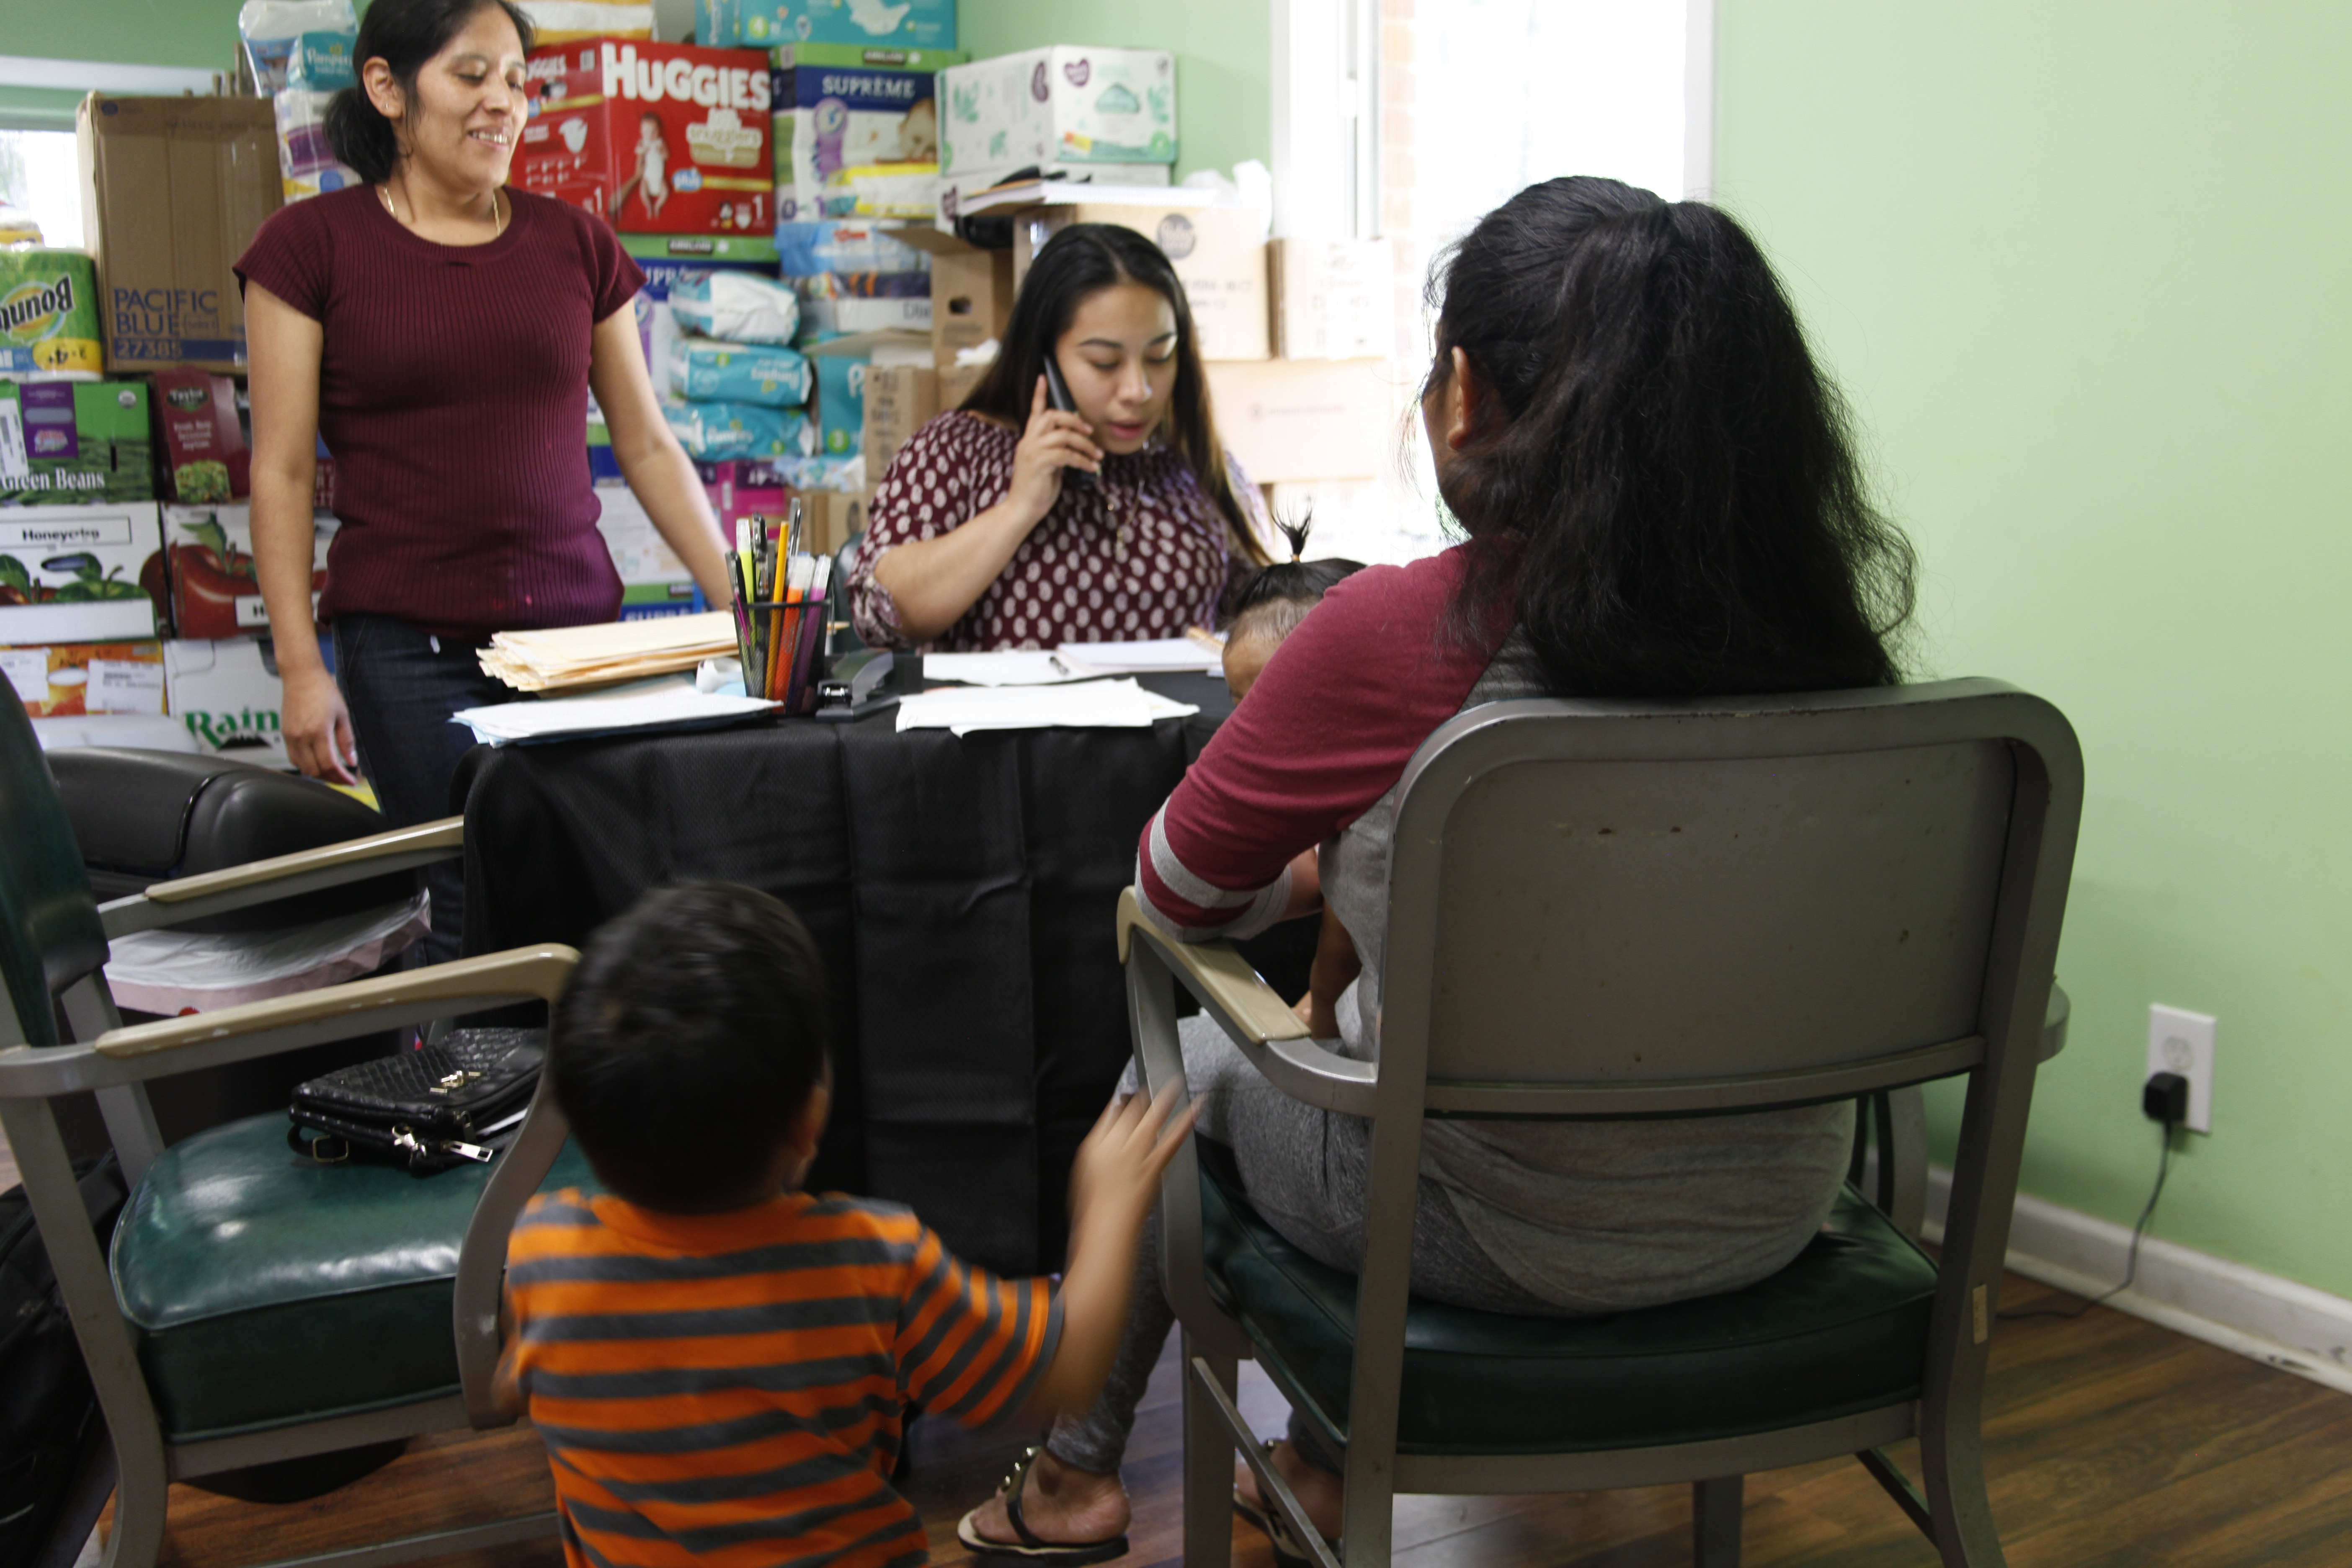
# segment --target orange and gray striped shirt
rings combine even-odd
[[[573,1189],[534,1198],[519,1220],[509,1244],[508,1286],[515,1321],[507,1361],[551,1458],[568,1562],[575,1568],[802,1563],[874,1568],[926,1561],[925,1535],[913,1508],[889,1485],[908,1403],[973,1426],[1018,1409],[1052,1356],[1060,1329],[1060,1304],[1047,1280],[1003,1281],[961,1262],[905,1207],[838,1195],[791,1193],[751,1209],[706,1216],[662,1214]]]

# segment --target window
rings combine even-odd
[[[1614,176],[1672,199],[1705,195],[1711,176],[1713,0],[1275,0],[1275,122],[1279,232],[1297,236],[1387,237],[1395,250],[1397,353],[1390,375],[1398,408],[1406,408],[1428,363],[1430,333],[1421,295],[1433,260],[1480,216],[1530,183],[1573,173]],[[1373,481],[1286,488],[1276,505],[1315,507],[1315,553],[1397,561],[1432,552],[1448,541],[1417,418],[1403,419],[1395,471]]]
[[[0,205],[27,215],[38,226],[45,245],[79,249],[83,244],[76,137],[71,132],[0,130]]]

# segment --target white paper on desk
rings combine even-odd
[[[771,700],[699,692],[691,675],[656,678],[581,697],[519,701],[460,710],[452,719],[472,728],[478,741],[494,745],[553,737],[698,724],[768,710],[780,705]]]
[[[1171,638],[1095,643],[1063,643],[1057,650],[1063,658],[1096,673],[1190,671],[1221,671],[1223,652],[1187,637]]]
[[[1093,728],[1145,728],[1160,719],[1186,717],[1198,711],[1197,706],[1175,701],[1142,689],[1132,679],[1045,687],[944,688],[901,699],[898,709],[897,730],[945,728],[961,736],[981,731],[1059,727]]]
[[[1003,650],[988,652],[939,653],[924,655],[924,678],[988,687],[1045,686],[1096,679],[1103,672],[1064,662],[1057,654],[1043,650]]]

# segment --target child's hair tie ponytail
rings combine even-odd
[[[1274,524],[1291,547],[1290,564],[1300,564],[1312,523],[1312,503],[1303,507],[1296,523],[1277,517]]]

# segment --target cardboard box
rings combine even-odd
[[[162,498],[185,505],[203,505],[239,500],[249,494],[250,453],[237,414],[234,384],[228,377],[192,369],[161,372],[155,378],[155,413],[165,457]]]
[[[940,407],[944,411],[961,408],[986,374],[987,366],[973,366],[940,372]]]
[[[1174,56],[1164,50],[1053,46],[951,67],[940,73],[940,163],[943,176],[982,167],[1006,168],[1048,162],[1172,165],[1178,155]]]
[[[810,353],[829,339],[878,333],[917,333],[928,337],[932,324],[932,304],[929,297],[867,297],[845,294],[812,299],[804,294],[801,300],[802,321],[798,345]]]
[[[955,373],[957,353],[992,341],[1001,342],[1010,320],[1015,294],[1013,251],[981,249],[937,229],[908,231],[908,242],[929,253],[931,260],[931,327],[934,369],[944,377]]]
[[[31,718],[112,713],[163,714],[164,708],[162,644],[151,641],[76,645],[0,648],[0,673]]]
[[[957,41],[956,0],[695,0],[695,37],[708,46],[770,47],[793,43],[840,44],[925,50],[953,50]]]
[[[85,240],[98,262],[108,368],[119,373],[184,364],[226,372],[242,370],[247,359],[244,309],[233,266],[282,198],[272,105],[261,98],[115,98],[91,92],[79,106],[77,121]]]
[[[168,713],[181,721],[202,752],[229,754],[239,760],[283,769],[289,766],[282,734],[282,689],[273,645],[267,639],[235,637],[216,640],[181,640],[163,644],[164,689]]]
[[[773,224],[770,68],[764,54],[607,38],[533,49],[527,68],[532,102],[510,176],[517,185],[586,208],[625,232],[764,235]]]
[[[862,445],[869,482],[878,482],[900,447],[940,411],[940,383],[937,372],[929,366],[871,366],[865,380]]]
[[[168,610],[168,593],[159,516],[153,501],[0,509],[0,647],[142,640],[157,637],[159,616]]]
[[[866,495],[830,490],[805,489],[794,493],[802,504],[805,547],[814,553],[835,554],[866,527]],[[846,619],[846,600],[841,595],[841,584],[835,580],[834,619]]]
[[[1016,290],[1032,258],[1063,227],[1081,222],[1126,226],[1151,238],[1169,258],[1187,295],[1202,358],[1222,361],[1263,361],[1272,352],[1263,216],[1247,211],[1188,205],[1163,206],[1126,202],[1078,202],[1034,207],[1020,215],[1014,222],[1014,284]]]
[[[1394,351],[1396,302],[1393,242],[1387,239],[1321,241],[1278,237],[1268,245],[1268,272],[1274,311],[1275,356],[1284,359],[1388,358]]]
[[[806,45],[775,49],[770,87],[777,218],[786,222],[866,216],[932,217],[937,206],[939,135],[935,74],[941,65],[962,59],[957,51],[871,50],[845,45]],[[869,64],[865,57],[877,54],[914,58],[906,66]]]
[[[0,382],[0,506],[42,505],[73,501],[142,501],[152,498],[154,487],[147,387],[138,382]]]
[[[178,637],[208,639],[269,635],[269,620],[254,565],[249,502],[197,507],[164,506],[162,513],[166,552],[170,564],[172,631]],[[340,524],[331,515],[313,516],[312,610],[326,582],[329,550]]]
[[[1391,457],[1402,411],[1410,397],[1384,360],[1210,363],[1205,366],[1217,430],[1251,480],[1263,486],[1282,481],[1377,478]]]
[[[36,247],[0,247],[0,374],[17,374],[47,372],[100,372],[103,369],[101,318],[95,265],[83,252]]]
[[[1035,177],[1028,173],[1034,169],[1046,184],[1066,189],[1074,186],[1166,189],[1172,185],[1170,165],[1125,163],[1082,164],[1048,160],[1030,163],[977,165],[940,174],[937,227],[951,235],[958,233],[957,219],[987,193],[1020,175],[1024,184]]]

